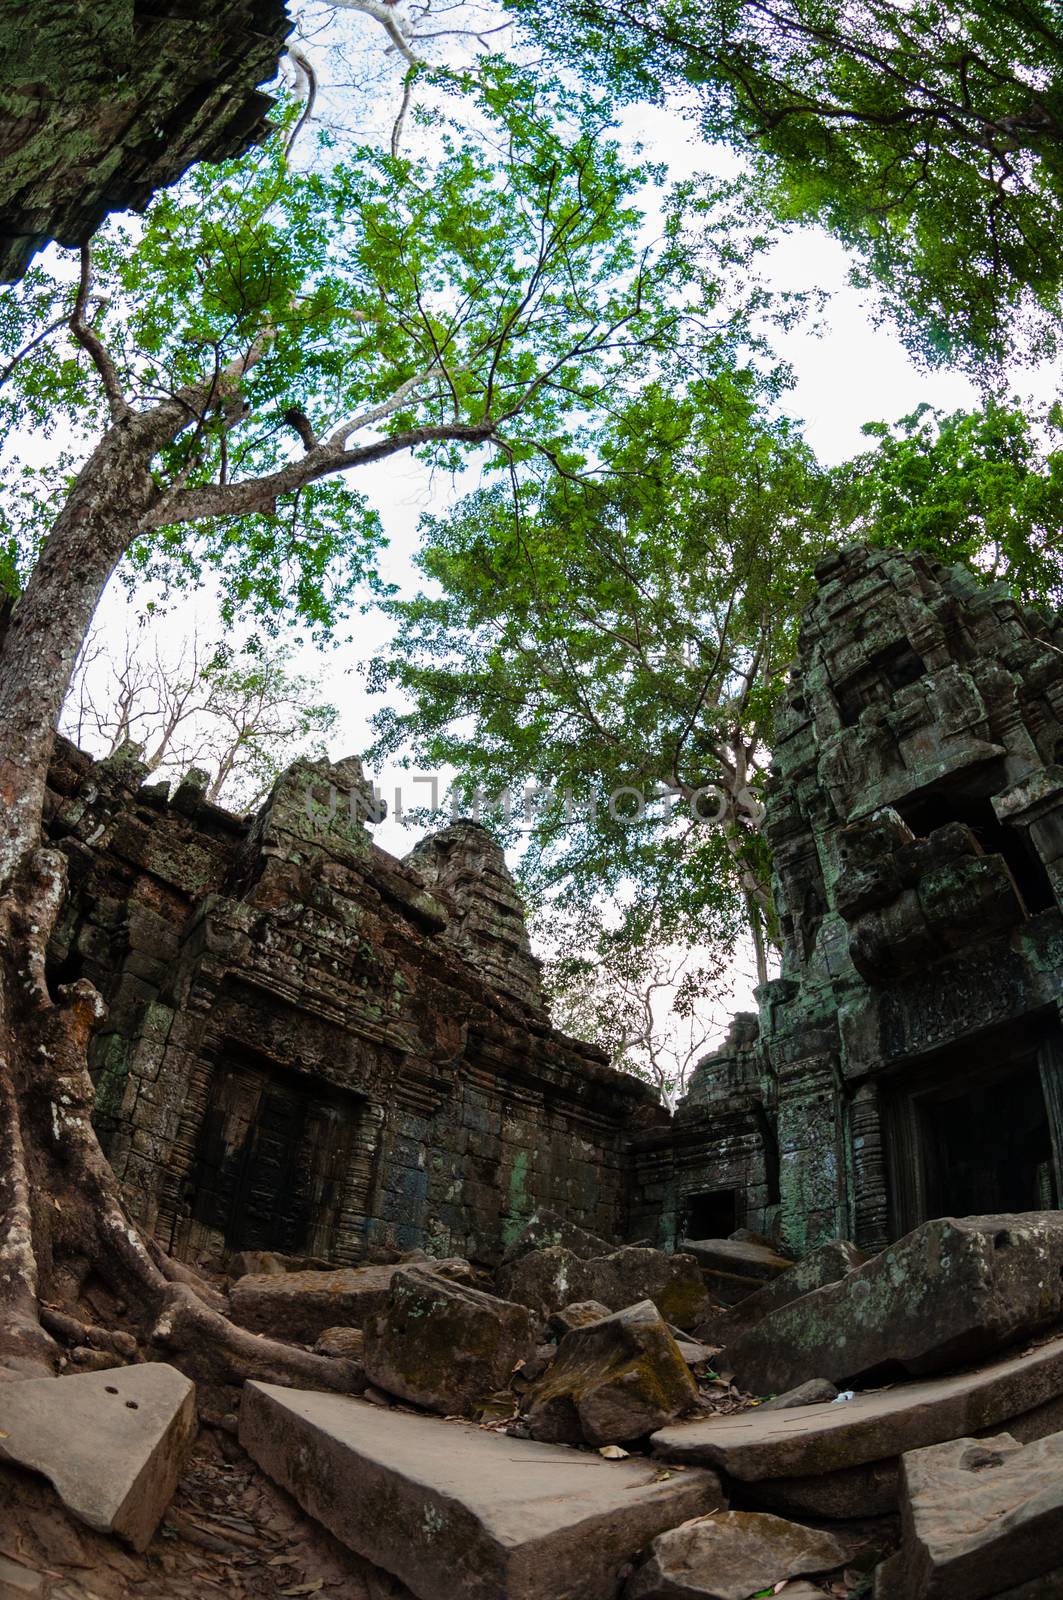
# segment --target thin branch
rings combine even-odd
[[[130,406],[123,393],[116,369],[109,353],[98,335],[84,317],[91,283],[92,263],[90,243],[81,246],[80,259],[80,279],[74,307],[69,320],[69,325],[74,338],[87,352],[96,368],[105,391],[112,420],[116,422],[124,420],[132,414]]]

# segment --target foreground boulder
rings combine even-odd
[[[902,1547],[896,1555],[877,1570],[875,1595],[881,1600],[903,1595],[906,1600],[987,1600],[1033,1583],[1031,1592],[1046,1597],[1063,1593],[1063,1433],[1024,1445],[1006,1433],[983,1439],[963,1438],[905,1454],[901,1472]]]
[[[49,1478],[63,1504],[73,1515],[98,1532],[118,1535],[140,1552],[147,1547],[171,1499],[190,1452],[197,1426],[194,1383],[168,1364],[152,1363],[66,1377],[22,1380],[0,1384],[0,1457]]]
[[[379,1389],[443,1414],[471,1414],[495,1392],[508,1386],[517,1365],[533,1359],[536,1345],[534,1323],[527,1308],[443,1278],[418,1266],[395,1271],[385,1305],[366,1322],[362,1362],[369,1381]]]
[[[655,1534],[721,1504],[720,1480],[711,1472],[692,1470],[662,1478],[657,1464],[633,1457],[615,1461],[430,1417],[377,1409],[363,1401],[251,1382],[244,1387],[240,1413],[240,1441],[256,1463],[350,1549],[397,1576],[422,1600],[616,1600],[621,1572]]]
[[[390,1291],[392,1279],[401,1266],[394,1263],[328,1270],[292,1271],[245,1276],[234,1283],[229,1294],[233,1320],[249,1330],[282,1339],[312,1345],[326,1330],[341,1326],[363,1326],[368,1317],[383,1306]],[[428,1270],[471,1274],[472,1268],[463,1260],[433,1260],[426,1258],[423,1264]]]
[[[1053,1324],[1063,1315],[1063,1212],[1036,1212],[960,1219],[940,1218],[925,1224],[841,1279],[773,1312],[731,1342],[720,1359],[721,1368],[732,1371],[741,1386],[756,1394],[778,1393],[816,1377],[840,1383],[865,1379],[898,1366],[916,1376],[976,1361]]]
[[[651,1301],[644,1301],[603,1319],[569,1331],[561,1340],[555,1360],[546,1375],[529,1390],[526,1401],[526,1419],[532,1438],[555,1443],[604,1445],[639,1438],[696,1406],[699,1394],[674,1338]]]
[[[584,1259],[562,1245],[529,1252],[501,1269],[497,1278],[501,1293],[548,1318],[572,1302],[595,1300],[614,1312],[643,1299],[651,1299],[666,1320],[687,1331],[704,1320],[712,1308],[697,1263],[690,1256],[630,1245],[605,1255]]]
[[[721,1511],[689,1521],[655,1538],[647,1561],[632,1577],[625,1592],[627,1600],[746,1600],[755,1593],[769,1591],[789,1577],[827,1572],[845,1563],[847,1548],[834,1537],[762,1512]]]

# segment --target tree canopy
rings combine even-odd
[[[371,670],[370,687],[404,690],[413,709],[390,704],[377,716],[377,757],[409,746],[429,767],[454,766],[465,797],[513,795],[512,825],[528,829],[522,880],[534,903],[585,915],[601,897],[623,909],[623,929],[634,944],[733,942],[738,924],[748,921],[762,946],[770,915],[766,859],[757,826],[772,704],[781,671],[793,655],[795,623],[814,560],[833,531],[832,484],[792,425],[763,411],[770,386],[722,356],[713,374],[649,383],[597,438],[600,470],[478,490],[446,518],[429,518],[419,563],[430,586],[419,595],[386,602],[398,625],[390,653]],[[524,792],[529,785],[547,790],[524,821]]]
[[[1021,352],[1033,358],[1055,354],[1059,344],[1063,258],[1058,246],[1063,215],[1063,30],[1055,0],[908,0],[648,0],[508,0],[542,48],[590,77],[635,98],[670,99],[693,110],[706,137],[749,155],[760,192],[783,222],[820,221],[855,250],[910,347],[931,362],[966,359],[976,366]]]

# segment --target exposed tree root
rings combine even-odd
[[[63,1346],[109,1352],[122,1359],[169,1359],[199,1381],[223,1384],[255,1377],[283,1384],[351,1392],[364,1384],[357,1364],[314,1354],[236,1327],[228,1318],[226,1298],[142,1236],[126,1215],[118,1185],[92,1127],[93,1088],[86,1064],[89,1037],[105,1012],[98,992],[85,979],[59,989],[53,1001],[45,981],[45,950],[65,895],[66,857],[58,850],[33,851],[0,907],[0,1379],[55,1372]],[[129,1327],[111,1330],[85,1321],[76,1302],[89,1277],[100,1279],[126,1310]]]

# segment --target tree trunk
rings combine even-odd
[[[88,1281],[103,1285],[128,1330],[105,1335],[126,1359],[138,1343],[176,1353],[194,1377],[227,1381],[252,1376],[342,1390],[357,1386],[360,1371],[351,1363],[315,1355],[236,1329],[220,1311],[225,1300],[144,1240],[124,1212],[118,1185],[91,1126],[93,1090],[86,1063],[89,1037],[104,1013],[100,996],[84,979],[50,994],[45,973],[45,951],[65,896],[67,859],[61,850],[41,847],[41,818],[55,728],[74,662],[106,583],[158,494],[148,466],[160,444],[184,427],[188,411],[163,405],[145,417],[125,417],[111,427],[79,475],[0,641],[0,1252],[0,1378],[55,1371],[61,1352],[51,1333],[75,1337],[87,1314],[78,1301]]]

